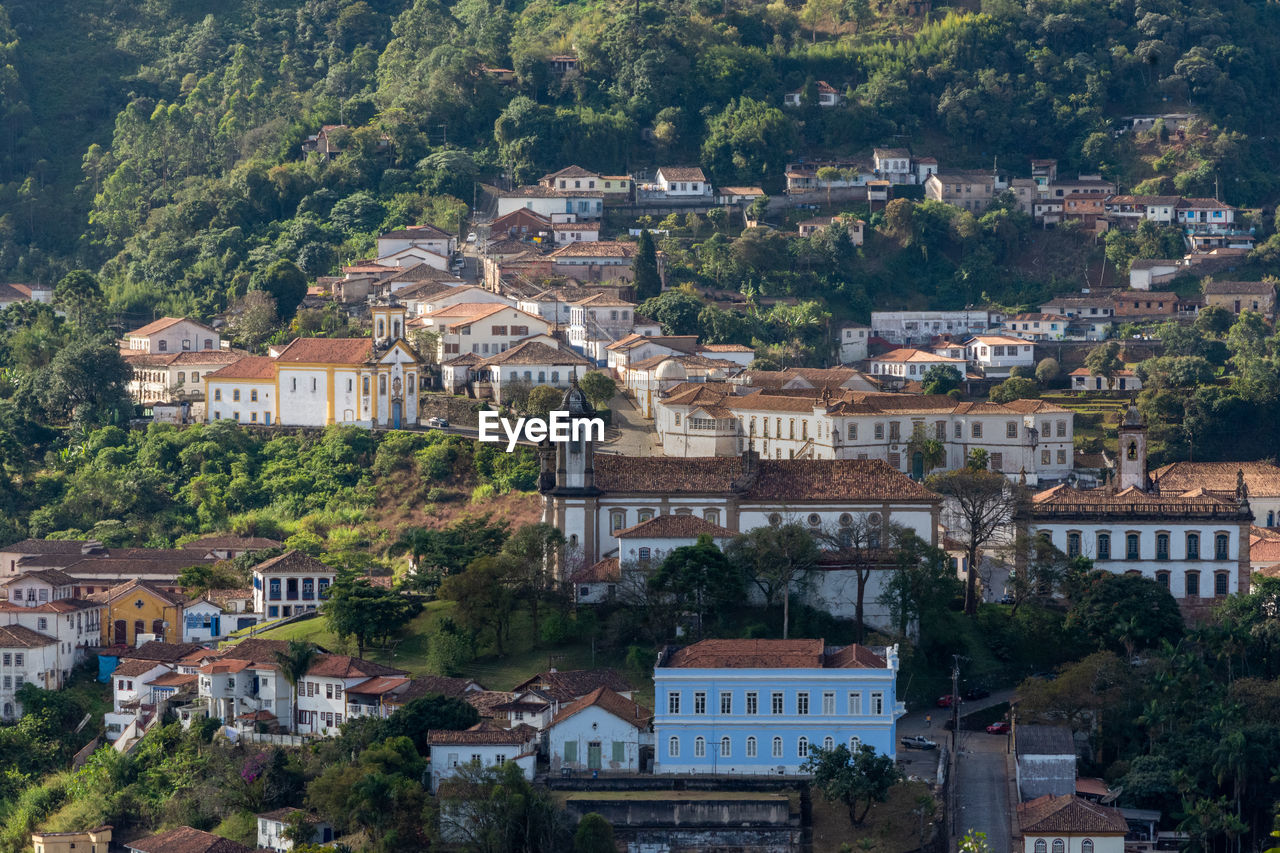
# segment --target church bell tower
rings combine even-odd
[[[1119,451],[1117,489],[1122,490],[1131,487],[1144,491],[1148,491],[1147,450],[1147,429],[1135,404],[1130,404],[1124,419],[1119,428]]]

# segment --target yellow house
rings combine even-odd
[[[35,853],[108,853],[112,837],[112,828],[109,824],[85,831],[67,832],[33,833],[32,838]]]
[[[167,589],[150,582],[135,579],[120,584],[105,592],[93,594],[90,598],[103,603],[105,607],[102,617],[102,644],[136,646],[138,634],[153,634],[164,642],[177,643],[182,642],[182,614],[186,599],[174,588]]]

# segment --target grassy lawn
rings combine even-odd
[[[812,797],[813,853],[837,853],[846,842],[855,850],[871,853],[902,853],[920,848],[921,817],[913,812],[919,808],[918,799],[929,794],[929,788],[924,782],[901,783],[893,788],[887,802],[874,804],[862,825],[855,827],[851,825],[846,807],[841,802],[827,802],[820,793],[815,790]]]
[[[508,690],[537,673],[553,667],[562,670],[623,666],[622,658],[598,652],[593,654],[590,640],[549,647],[535,645],[530,617],[527,612],[519,611],[514,615],[504,655],[499,658],[491,647],[482,648],[479,656],[466,667],[466,676],[493,690]],[[398,643],[389,649],[374,647],[365,649],[365,659],[406,670],[413,675],[438,674],[430,668],[427,658],[429,639],[439,621],[451,613],[455,605],[451,602],[433,601],[409,624]],[[307,640],[332,651],[356,654],[350,643],[346,646],[329,630],[323,616],[265,631],[255,635],[266,639]],[[651,709],[653,698],[652,677],[636,685],[635,700]]]

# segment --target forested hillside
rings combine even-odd
[[[1216,179],[1226,200],[1239,204],[1268,203],[1276,193],[1276,135],[1268,125],[1280,106],[1269,72],[1280,65],[1280,6],[1255,0],[1147,0],[1110,2],[985,0],[980,9],[935,7],[928,19],[908,17],[900,2],[811,0],[805,3],[685,0],[611,3],[360,0],[201,3],[166,0],[8,0],[0,5],[0,278],[52,282],[73,267],[100,271],[114,310],[126,320],[160,311],[210,315],[249,287],[253,276],[281,258],[314,277],[361,253],[379,228],[424,218],[456,226],[478,178],[526,180],[573,161],[602,170],[642,169],[663,162],[701,162],[717,183],[759,183],[776,192],[787,157],[862,150],[873,144],[909,144],[953,167],[988,167],[998,159],[1016,173],[1032,155],[1058,157],[1065,171],[1100,168],[1126,186],[1156,176],[1184,194],[1213,194]],[[1217,126],[1177,158],[1152,165],[1110,134],[1110,119],[1129,111],[1193,109]],[[852,96],[839,110],[782,109],[782,94],[824,79]],[[342,157],[302,159],[299,144],[325,124],[347,124]],[[579,69],[557,76],[544,60],[559,52],[577,53]],[[514,69],[506,83],[480,66]]]

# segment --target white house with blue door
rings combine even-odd
[[[686,647],[666,647],[655,665],[655,773],[800,775],[813,747],[870,745],[878,752],[896,758],[896,722],[906,709],[896,698],[895,684],[899,663],[896,645],[877,652],[863,646],[828,647],[822,639],[784,640],[705,640]]]
[[[183,608],[182,621],[182,643],[204,643],[222,637],[233,629],[230,623],[224,631],[222,608],[207,598],[203,597],[189,603]]]
[[[336,575],[335,571],[320,561],[297,550],[291,550],[280,556],[264,561],[253,568],[253,586],[254,610],[269,619],[284,618],[316,609],[326,597]]]

